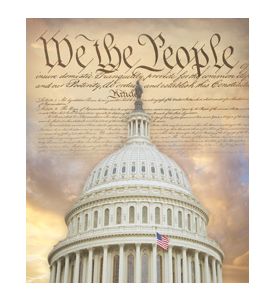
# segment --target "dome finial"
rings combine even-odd
[[[135,111],[143,111],[143,110],[142,103],[143,105],[141,98],[143,91],[142,86],[140,84],[139,80],[137,80],[135,90],[136,97],[135,106]]]

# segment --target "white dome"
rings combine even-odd
[[[136,92],[135,110],[129,115],[128,124],[128,140],[122,148],[105,158],[91,171],[80,198],[67,213],[65,219],[68,229],[67,237],[58,243],[49,254],[49,263],[51,267],[51,273],[50,282],[121,282],[222,282],[222,267],[223,253],[218,244],[207,236],[208,213],[205,209],[192,194],[185,172],[171,159],[157,149],[150,141],[150,117],[143,111],[141,97],[142,91],[141,87],[137,81]]]
[[[182,169],[171,158],[160,152],[152,143],[145,141],[131,141],[123,147],[102,160],[92,171],[84,187],[83,193],[91,192],[103,187],[117,186],[124,185],[122,186],[134,184],[136,185],[143,184],[144,180],[149,185],[176,189],[184,192],[191,193],[190,186],[186,175]]]

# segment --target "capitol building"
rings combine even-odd
[[[124,146],[98,163],[89,176],[79,199],[66,215],[65,219],[68,229],[66,238],[55,245],[48,257],[50,268],[50,282],[55,283],[203,283],[222,283],[222,272],[223,252],[218,244],[207,236],[208,212],[193,195],[186,174],[171,158],[160,152],[150,140],[150,117],[142,108],[142,88],[137,81],[135,107],[129,115],[128,122],[128,138]],[[168,237],[168,248],[164,249],[157,244],[157,235]]]

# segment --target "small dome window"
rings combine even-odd
[[[125,164],[122,168],[122,173],[125,173],[126,172],[126,168]]]
[[[136,169],[135,168],[135,163],[132,163],[132,168],[131,169],[132,173],[134,173]]]
[[[104,173],[104,177],[106,177],[108,174],[108,169],[107,167]]]
[[[162,166],[160,169],[161,174],[164,175],[164,170]]]
[[[154,173],[155,173],[155,168],[153,164],[151,166],[151,172]]]
[[[99,179],[100,178],[101,170],[100,168],[97,175],[97,179]]]
[[[170,169],[169,170],[169,176],[172,177],[172,173]]]
[[[142,171],[144,174],[146,170],[145,165],[146,164],[142,163]]]
[[[114,165],[113,172],[111,173],[116,174],[116,170],[117,172],[116,165],[115,167]]]

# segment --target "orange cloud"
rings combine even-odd
[[[27,239],[27,282],[48,282],[49,274],[49,269],[47,259],[48,254],[53,246],[55,244],[65,236],[66,228],[63,217],[57,214],[37,207],[29,202],[27,202],[27,233],[26,231]]]

